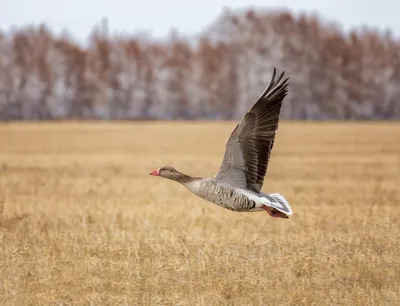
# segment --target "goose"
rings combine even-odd
[[[148,173],[151,175],[169,179],[180,183],[196,195],[206,200],[231,211],[244,212],[266,211],[271,217],[275,217],[288,219],[292,214],[292,209],[285,197],[278,193],[272,193],[268,194],[261,191],[266,173],[277,130],[282,102],[287,93],[288,81],[289,77],[283,79],[285,71],[276,79],[276,68],[274,67],[271,81],[248,112],[244,115],[231,133],[226,143],[224,156],[218,173],[212,177],[193,177],[180,172],[171,166],[164,166]]]

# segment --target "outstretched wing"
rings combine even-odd
[[[282,81],[285,71],[275,80],[276,74],[276,69],[274,68],[272,77],[270,83],[253,106],[243,117],[231,134],[226,144],[225,154],[219,171],[215,177],[216,181],[226,183],[234,187],[250,189],[257,193],[261,191],[276,133],[282,102],[287,93],[288,77]]]

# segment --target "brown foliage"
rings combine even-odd
[[[124,38],[109,37],[106,30],[95,29],[90,38],[88,47],[84,48],[65,37],[56,37],[44,26],[23,28],[7,37],[0,36],[0,119],[103,118],[107,119],[158,118],[170,119],[179,118],[221,118],[228,119],[240,117],[245,109],[251,105],[269,81],[273,66],[285,70],[291,78],[290,93],[282,111],[283,118],[314,119],[399,119],[400,112],[400,42],[388,32],[382,33],[365,27],[345,34],[336,25],[327,23],[314,16],[301,15],[297,17],[286,11],[277,12],[249,10],[235,13],[224,11],[216,22],[194,42],[182,37],[175,31],[163,42],[137,37]]]

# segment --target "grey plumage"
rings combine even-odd
[[[194,180],[190,182],[183,182],[182,184],[198,196],[202,198],[220,206],[227,209],[240,212],[249,211],[256,209],[255,202],[234,188],[228,185],[224,184],[217,183],[214,179],[210,178],[204,178],[202,179]]]
[[[274,69],[271,81],[252,108],[246,113],[231,134],[226,144],[226,148],[224,158],[219,171],[215,178],[217,182],[223,182],[227,183],[233,187],[248,189],[257,193],[261,192],[261,189],[267,169],[268,163],[273,146],[283,99],[287,95],[288,78],[279,83],[283,79],[284,71],[276,81],[276,69]]]

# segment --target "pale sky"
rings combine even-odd
[[[390,27],[396,36],[400,38],[400,0],[285,0],[257,0],[253,1],[237,0],[226,1],[218,0],[187,1],[181,0],[108,0],[70,0],[66,1],[48,0],[13,0],[1,6],[0,15],[0,30],[9,30],[13,26],[21,26],[33,23],[38,24],[44,21],[57,35],[63,29],[67,29],[79,41],[84,42],[94,26],[99,23],[102,17],[108,17],[110,33],[134,33],[138,31],[145,31],[155,37],[163,37],[173,26],[181,32],[190,35],[200,31],[217,17],[225,6],[233,9],[242,8],[250,6],[266,8],[278,8],[283,7],[296,13],[301,12],[317,12],[320,16],[332,21],[336,21],[343,25],[344,29],[365,24],[383,29]]]

